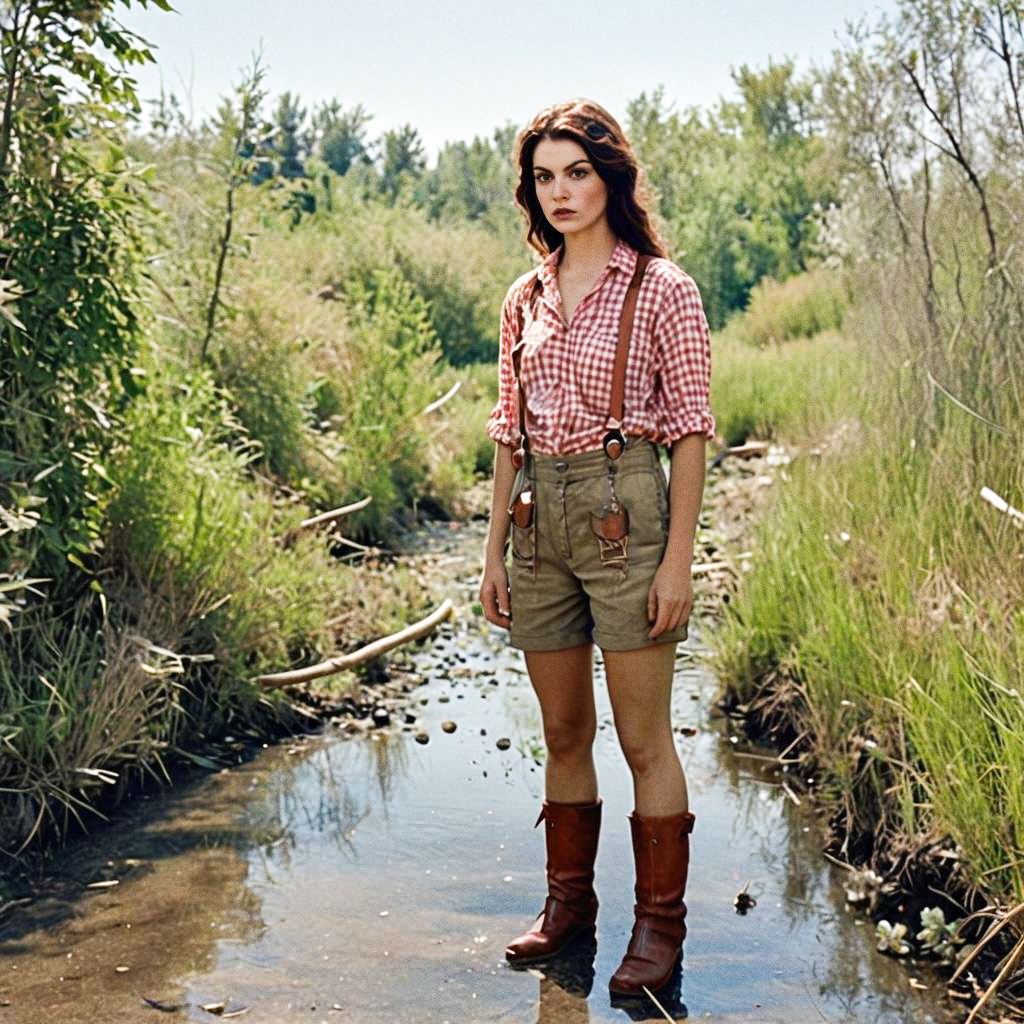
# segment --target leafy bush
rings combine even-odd
[[[837,330],[842,327],[846,298],[842,279],[837,272],[822,267],[787,279],[781,283],[767,277],[752,289],[749,304],[742,322],[742,330],[750,342],[761,347],[803,337],[811,337],[825,330]]]

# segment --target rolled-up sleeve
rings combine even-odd
[[[518,441],[518,394],[512,362],[512,350],[516,337],[515,305],[517,289],[515,284],[507,294],[502,307],[500,322],[498,373],[498,399],[486,422],[486,433],[493,441],[513,447]]]
[[[694,281],[680,269],[665,284],[655,323],[654,336],[654,359],[657,383],[654,397],[660,438],[663,443],[670,443],[688,434],[700,433],[709,438],[714,437],[715,423],[710,406],[710,339],[708,325],[698,289]]]

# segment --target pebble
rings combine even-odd
[[[496,741],[496,745],[499,750],[506,750],[510,748],[511,744],[510,739],[506,737],[502,737]]]
[[[447,733],[453,733],[457,730],[457,725],[454,721],[450,720],[445,720],[441,725],[442,730]]]
[[[414,737],[417,743],[423,744],[427,744],[429,741],[429,734],[424,731],[418,731]]]

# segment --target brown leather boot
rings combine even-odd
[[[536,824],[546,821],[546,834],[548,895],[543,909],[531,929],[511,942],[505,949],[506,960],[515,965],[539,961],[556,955],[575,937],[595,924],[598,902],[593,886],[594,871],[601,817],[601,799],[594,803],[561,803],[545,801]]]
[[[653,992],[666,984],[670,978],[686,934],[684,897],[689,861],[689,838],[694,822],[694,814],[687,812],[668,816],[642,817],[634,812],[630,817],[636,873],[634,923],[631,937],[623,962],[609,981],[609,990],[620,995],[643,995],[644,985]]]

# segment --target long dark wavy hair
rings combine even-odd
[[[533,159],[535,148],[542,139],[570,139],[582,147],[595,170],[608,188],[607,215],[610,228],[616,236],[640,252],[660,257],[668,255],[663,243],[651,222],[646,208],[647,196],[641,172],[631,146],[615,119],[597,103],[580,98],[543,108],[517,137],[515,158],[519,168],[519,182],[514,196],[528,223],[527,241],[545,257],[562,244],[564,235],[551,225],[544,215],[535,190]]]

